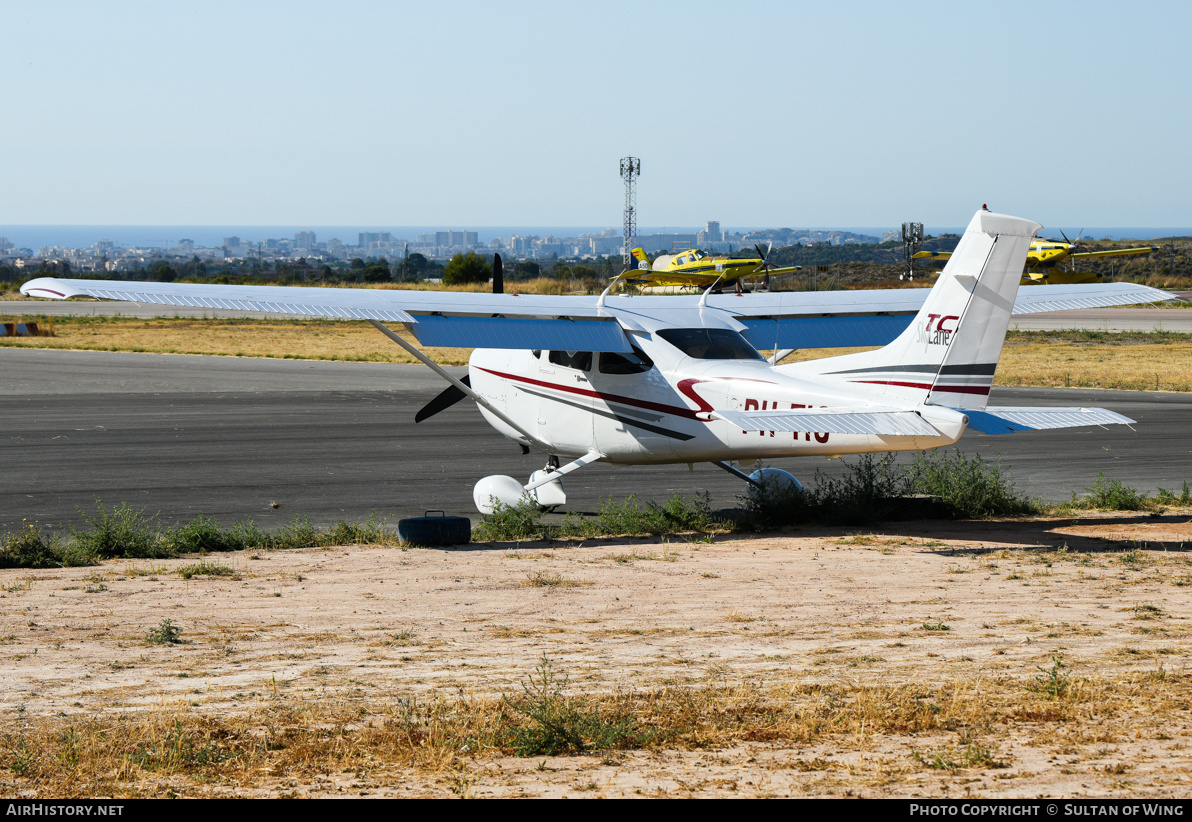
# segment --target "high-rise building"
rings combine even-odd
[[[294,239],[294,246],[297,248],[309,249],[314,247],[316,243],[316,234],[312,231],[300,231],[295,234]]]

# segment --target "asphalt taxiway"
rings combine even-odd
[[[544,461],[539,454],[526,455],[486,425],[472,403],[464,402],[418,425],[413,414],[445,385],[423,366],[0,348],[0,442],[0,531],[14,531],[26,520],[54,529],[82,523],[81,511],[93,513],[97,499],[110,506],[125,502],[175,524],[203,514],[227,523],[250,518],[264,528],[277,528],[299,514],[321,526],[376,515],[391,522],[434,509],[473,517],[472,486],[486,474],[507,474],[523,480]],[[955,448],[1000,460],[1022,492],[1045,499],[1061,500],[1095,482],[1099,473],[1143,490],[1178,489],[1192,477],[1192,445],[1186,431],[1192,416],[1192,395],[1154,392],[996,388],[992,405],[1104,406],[1137,420],[1137,425],[991,436],[969,431]],[[567,477],[570,510],[594,511],[606,497],[667,500],[671,495],[709,491],[714,508],[732,507],[744,484],[711,464],[619,467],[593,464]],[[773,462],[809,482],[818,470],[835,477],[844,471],[839,461],[808,458]]]

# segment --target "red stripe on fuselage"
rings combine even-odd
[[[986,395],[990,394],[990,387],[970,386],[947,386],[918,383],[895,381],[865,380],[853,380],[857,383],[887,385],[920,389],[928,391]]]
[[[602,393],[592,390],[558,384],[494,370],[478,367],[481,371],[506,379],[587,397],[601,399],[607,402],[614,402],[691,419],[697,419],[695,410],[653,402],[625,396]]]

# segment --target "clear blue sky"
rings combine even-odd
[[[1,224],[619,225],[624,195],[616,164],[626,153],[640,157],[639,224],[679,226],[717,219],[727,226],[891,225],[910,218],[937,225],[963,225],[980,204],[1056,226],[1192,226],[1190,2],[830,2],[351,2],[5,2],[0,67]]]

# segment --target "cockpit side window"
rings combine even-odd
[[[572,368],[584,371],[590,371],[592,367],[592,352],[588,351],[557,351],[551,350],[549,356],[549,362],[556,365]]]
[[[599,372],[603,374],[620,375],[630,375],[644,373],[650,370],[653,366],[652,360],[642,351],[634,346],[632,352],[625,354],[610,352],[604,352],[600,354],[599,365]]]
[[[761,355],[737,332],[729,329],[715,328],[690,328],[686,329],[660,329],[657,334],[688,356],[698,359],[721,359],[762,360]]]

